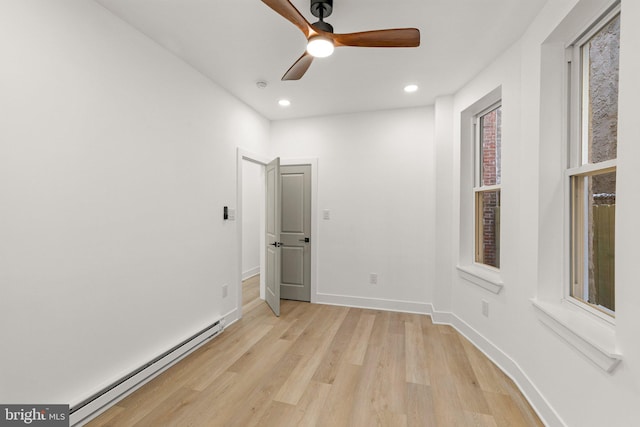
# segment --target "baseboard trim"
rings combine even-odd
[[[226,328],[240,319],[239,311],[236,307],[234,309],[230,311],[223,316],[224,322],[224,327],[226,330]]]
[[[376,309],[390,311],[411,313],[420,314],[429,314],[433,311],[431,304],[411,301],[393,300],[386,299],[368,298],[330,294],[324,294],[318,293],[313,303],[332,305],[344,306],[368,309]]]
[[[466,338],[503,371],[508,376],[512,379],[544,424],[549,427],[567,427],[564,422],[527,375],[517,363],[489,340],[453,313],[449,312],[444,312],[432,311],[431,315],[433,323],[450,325]]]
[[[257,266],[246,271],[242,272],[242,279],[243,281],[255,276],[259,274],[260,272],[260,266]]]

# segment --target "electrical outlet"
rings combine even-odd
[[[482,300],[482,314],[486,317],[490,316],[489,315],[489,305],[488,301],[484,300]]]
[[[369,283],[373,285],[377,284],[378,282],[378,274],[376,273],[370,273],[369,278]]]
[[[223,284],[222,287],[222,297],[225,298],[228,296],[228,284]]]

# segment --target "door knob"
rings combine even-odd
[[[299,239],[299,242],[303,242],[308,243],[310,242],[310,238],[306,237],[303,239]]]
[[[269,244],[275,247],[280,247],[282,246],[282,242],[274,242],[272,243]]]

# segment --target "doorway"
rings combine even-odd
[[[313,235],[317,229],[317,217],[315,213],[317,209],[317,159],[311,158],[309,159],[282,159],[283,167],[306,165],[308,174],[309,187],[307,193],[310,200],[309,205],[310,230],[308,234],[296,236],[296,240],[303,240],[308,237],[309,242],[298,242],[306,244],[303,249],[294,249],[294,244],[287,255],[291,255],[295,252],[297,259],[305,250],[309,254],[306,267],[290,270],[285,277],[288,283],[297,284],[302,271],[307,275],[309,293],[304,295],[305,301],[315,302],[317,261],[317,240]],[[242,225],[247,209],[255,209],[255,205],[245,200],[243,204],[243,192],[246,180],[250,178],[252,172],[245,173],[244,163],[252,163],[260,169],[260,185],[263,190],[266,186],[265,173],[267,165],[271,159],[259,154],[249,152],[238,148],[237,163],[237,217],[239,221],[238,244],[238,272],[236,305],[237,319],[242,317],[242,303],[243,299],[242,284],[242,278],[248,277],[250,268],[243,264],[242,259],[246,244],[256,244],[254,243],[245,243],[245,239],[254,242],[256,241],[248,237]],[[265,301],[265,281],[266,273],[265,269],[266,261],[265,250],[266,196],[264,192],[259,198],[258,209],[260,216],[260,262],[259,275],[261,300]],[[298,180],[298,178],[292,178],[289,182]]]
[[[244,281],[260,274],[261,223],[264,210],[263,206],[264,202],[264,165],[244,159],[242,163],[242,172],[243,176],[242,187],[242,202],[243,212],[241,225],[242,229],[242,280]]]

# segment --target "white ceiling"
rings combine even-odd
[[[304,51],[306,42],[301,31],[258,0],[95,0],[191,65],[266,117],[273,120],[289,118],[418,106],[433,104],[435,97],[453,93],[485,67],[504,50],[518,39],[547,0],[334,0],[333,14],[325,20],[334,26],[336,34],[390,28],[415,27],[421,31],[421,46],[417,48],[340,48],[329,58],[315,60],[308,72],[298,81],[280,81],[282,75]],[[310,23],[318,20],[309,12],[309,0],[291,0]],[[403,87],[409,83],[416,83],[421,88],[415,94],[404,94]],[[292,105],[283,109],[276,102],[281,98],[288,98]],[[260,89],[255,85],[258,80],[268,81],[268,88]]]

